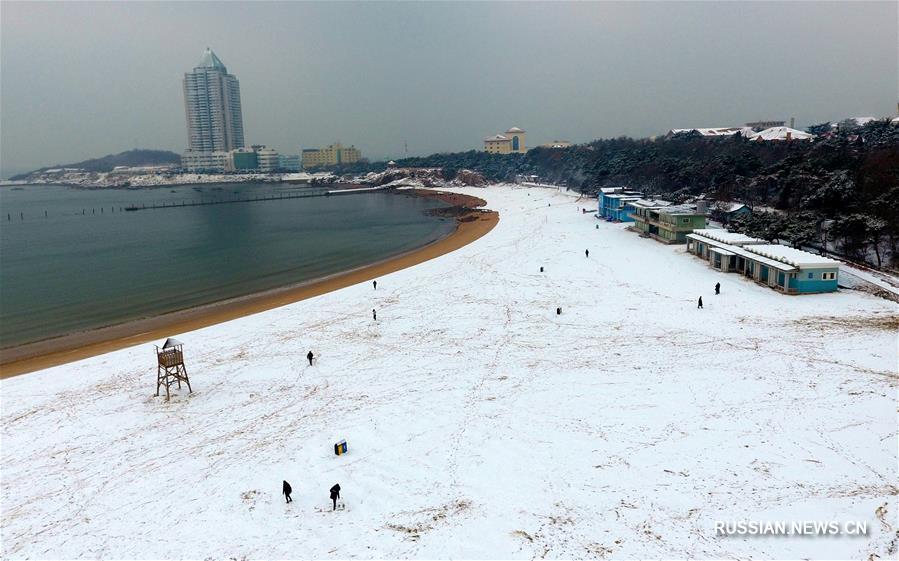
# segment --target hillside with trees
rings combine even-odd
[[[50,169],[61,168],[79,169],[91,172],[108,172],[119,166],[127,166],[131,167],[140,166],[174,165],[179,166],[181,162],[181,156],[171,151],[142,149],[135,149],[119,153],[74,163],[53,165],[12,177],[11,180],[26,180],[33,174],[40,173]]]
[[[397,160],[399,166],[442,167],[445,178],[452,179],[459,169],[475,169],[492,181],[510,181],[521,175],[536,175],[540,181],[563,185],[592,196],[602,187],[623,185],[680,202],[700,195],[716,200],[743,202],[755,210],[751,218],[733,223],[729,227],[763,238],[806,248],[826,248],[848,258],[878,266],[896,266],[899,246],[899,128],[885,119],[857,126],[844,122],[836,129],[826,123],[809,128],[811,132],[824,135],[812,141],[757,142],[738,135],[731,137],[703,137],[694,132],[652,140],[624,138],[600,140],[563,149],[535,148],[524,154],[499,155],[473,151]],[[370,164],[366,170],[383,169],[384,163]]]

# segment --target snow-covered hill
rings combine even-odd
[[[2,554],[4,558],[591,558],[614,557],[866,558],[895,556],[896,490],[896,304],[854,290],[815,296],[785,296],[730,274],[717,273],[679,247],[662,246],[578,210],[596,204],[542,188],[458,189],[485,199],[501,214],[498,226],[483,238],[455,252],[400,272],[336,292],[203,330],[181,334],[194,393],[181,392],[168,403],[154,396],[155,358],[150,343],[2,382]],[[716,537],[714,523],[734,520],[867,521],[870,535],[858,537]],[[327,489],[339,481],[347,510],[331,512]],[[294,503],[286,505],[280,493],[283,479],[292,483]],[[347,438],[350,453],[334,457],[333,442]],[[320,357],[312,368],[303,358],[311,348]]]

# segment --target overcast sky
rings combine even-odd
[[[403,156],[406,141],[410,155],[481,148],[483,137],[517,125],[528,131],[528,146],[560,138],[576,142],[622,135],[638,137],[662,133],[671,128],[738,125],[751,120],[796,118],[797,127],[842,117],[895,115],[897,95],[897,3],[791,3],[733,2],[657,3],[141,3],[4,3],[0,4],[0,165],[3,176],[51,164],[72,162],[138,147],[184,151],[187,142],[181,79],[199,61],[205,46],[211,47],[240,82],[246,142],[267,144],[286,154],[336,141],[356,145],[370,159]]]

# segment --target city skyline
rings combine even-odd
[[[894,3],[676,3],[403,4],[399,3],[59,4],[8,2],[2,3],[2,116],[0,171],[5,176],[48,165],[72,162],[138,147],[183,152],[186,146],[181,77],[185,68],[208,44],[241,80],[246,144],[266,144],[287,153],[338,142],[353,144],[374,160],[411,155],[482,148],[482,138],[515,123],[528,131],[532,147],[557,138],[578,142],[623,135],[639,137],[661,134],[670,128],[732,126],[755,120],[796,118],[797,127],[845,117],[893,115],[896,109],[896,7]],[[72,27],[90,31],[73,35]]]

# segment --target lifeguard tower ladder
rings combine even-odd
[[[158,362],[156,396],[159,396],[159,390],[161,386],[165,386],[166,392],[166,401],[170,400],[170,386],[175,383],[180,390],[182,381],[186,383],[191,394],[192,392],[186,368],[184,364],[182,347],[183,343],[173,338],[168,338],[161,347],[155,345]]]

